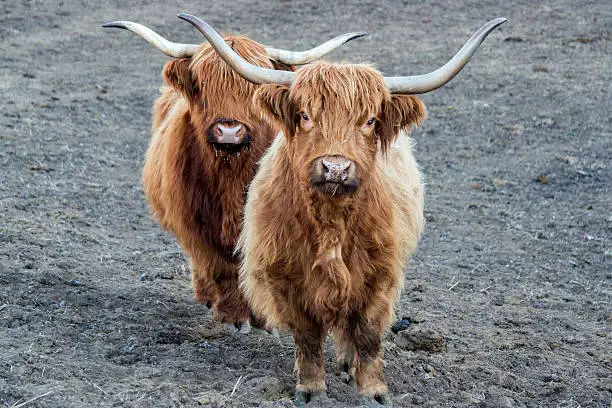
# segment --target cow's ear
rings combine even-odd
[[[400,131],[419,125],[423,122],[426,117],[426,109],[424,104],[418,97],[410,95],[393,95],[391,101],[383,104],[381,116],[380,120],[377,122],[376,133],[380,140],[383,153],[386,152],[398,135]]]
[[[168,85],[181,92],[189,99],[192,100],[199,91],[197,84],[192,75],[190,68],[191,59],[175,59],[166,64],[163,70],[163,76],[165,81]]]
[[[276,84],[267,84],[259,87],[252,98],[255,105],[271,123],[281,128],[285,134],[289,136],[293,134],[295,130],[296,109],[290,99],[290,91],[288,87]]]

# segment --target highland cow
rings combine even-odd
[[[289,327],[296,345],[296,369],[297,373],[296,402],[302,404],[321,398],[326,392],[323,344],[326,334],[332,331],[336,344],[338,365],[348,372],[367,406],[391,403],[382,370],[381,335],[389,323],[402,287],[404,270],[423,230],[423,183],[412,152],[412,141],[406,131],[425,120],[425,105],[413,94],[427,92],[442,86],[461,70],[486,36],[506,19],[497,19],[482,27],[448,64],[433,73],[420,76],[386,78],[370,66],[362,65],[320,63],[301,68],[295,72],[260,69],[240,59],[209,25],[193,16],[178,15],[196,26],[230,65],[246,79],[262,85],[254,94],[254,102],[268,119],[283,132],[274,142],[262,159],[259,170],[249,189],[245,211],[245,222],[238,246],[244,257],[240,273],[241,286],[253,310],[271,325]]]
[[[267,123],[252,103],[252,98],[258,86],[246,81],[231,69],[208,44],[195,45],[170,42],[148,28],[134,22],[116,21],[103,26],[127,29],[141,36],[158,49],[174,59],[166,64],[163,70],[164,85],[153,109],[152,137],[146,156],[142,180],[145,192],[153,213],[163,227],[174,234],[191,262],[192,279],[196,300],[214,306],[218,320],[233,323],[243,332],[249,332],[253,316],[237,284],[239,261],[233,252],[241,229],[246,190],[257,169],[257,163],[278,132],[274,126]],[[233,51],[252,64],[270,69],[292,71],[293,65],[305,64],[317,59],[350,40],[362,36],[366,33],[349,33],[331,40],[309,51],[293,52],[266,47],[243,36],[227,36],[224,40]]]

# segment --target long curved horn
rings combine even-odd
[[[128,30],[135,33],[143,38],[161,52],[173,58],[188,58],[198,53],[200,49],[200,45],[175,43],[167,40],[152,30],[140,24],[128,21],[114,21],[102,25],[102,27],[109,28],[120,28]]]
[[[422,75],[401,77],[385,77],[385,81],[391,92],[397,94],[419,94],[428,92],[438,88],[449,82],[454,76],[458,74],[469,61],[485,38],[496,28],[508,20],[505,18],[498,18],[489,22],[480,28],[466,43],[449,62],[440,68],[430,73]]]
[[[286,85],[290,85],[296,79],[296,72],[269,69],[250,64],[243,59],[228,46],[223,38],[210,26],[199,18],[189,14],[181,13],[178,17],[192,24],[206,37],[210,44],[223,59],[233,69],[241,76],[249,81],[257,84],[274,83]]]
[[[321,58],[347,42],[364,36],[368,34],[367,32],[352,32],[334,38],[310,50],[299,52],[285,50],[269,47],[265,47],[267,55],[272,59],[279,62],[290,65],[301,65],[306,64]]]
[[[367,35],[367,32],[352,32],[334,38],[312,49],[306,51],[298,52],[268,47],[264,47],[269,58],[290,65],[300,65],[309,63],[326,55],[347,42],[360,37]],[[196,44],[187,44],[175,43],[167,40],[152,30],[140,24],[128,21],[117,21],[104,24],[101,27],[110,28],[122,28],[134,32],[143,38],[156,48],[168,56],[176,58],[188,58],[196,54],[200,49],[200,45]]]

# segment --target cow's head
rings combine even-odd
[[[295,72],[288,72],[266,69],[249,64],[237,55],[210,26],[198,18],[187,15],[178,15],[196,26],[220,55],[245,79],[258,84],[265,84],[255,94],[255,102],[266,115],[283,129],[287,137],[292,164],[301,179],[307,181],[312,188],[325,194],[341,196],[354,193],[369,175],[369,171],[374,166],[378,150],[385,153],[401,130],[420,123],[425,118],[425,108],[421,101],[413,95],[428,92],[442,86],[452,79],[467,63],[487,35],[507,19],[500,18],[492,21],[483,26],[446,65],[435,71],[425,75],[402,77],[383,77],[377,70],[365,65],[332,64],[324,63],[304,67]]]
[[[249,150],[253,139],[262,134],[273,135],[273,131],[252,102],[257,85],[247,81],[237,74],[210,45],[182,44],[170,42],[148,28],[136,23],[125,21],[106,23],[103,27],[115,27],[129,30],[141,36],[158,49],[168,55],[177,58],[164,65],[163,76],[168,85],[182,94],[189,103],[190,119],[200,139],[207,142],[208,146],[216,151],[239,153],[243,150]],[[279,71],[293,71],[293,65],[305,64],[319,58],[348,41],[366,34],[362,32],[346,34],[335,38],[311,50],[300,52],[295,52],[266,47],[243,36],[227,36],[223,41],[239,57],[253,66]]]
[[[409,95],[391,95],[381,74],[370,66],[359,65],[320,63],[301,68],[291,86],[271,84],[261,86],[255,94],[255,102],[263,112],[285,132],[292,157],[292,162],[302,180],[307,180],[311,188],[328,195],[339,196],[354,193],[362,182],[368,179],[379,151],[385,153],[401,130],[421,123],[425,117],[425,107],[417,97]]]
[[[205,140],[211,148],[220,152],[220,157],[227,153],[237,153],[250,149],[253,138],[263,134],[270,136],[273,132],[252,104],[252,98],[258,86],[246,81],[231,69],[208,44],[203,44],[199,52],[190,58],[175,59],[167,63],[163,70],[163,76],[167,84],[184,95],[189,102],[191,121],[199,135],[200,140]],[[292,70],[291,66],[272,60],[267,56],[264,47],[258,43],[242,36],[226,36],[225,41],[235,52],[251,64],[277,70]]]

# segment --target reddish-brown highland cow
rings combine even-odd
[[[142,178],[145,192],[153,213],[163,227],[174,234],[191,262],[192,278],[196,300],[214,306],[218,319],[235,324],[243,332],[249,332],[253,316],[238,286],[239,259],[233,253],[241,229],[246,190],[256,171],[259,159],[271,143],[279,130],[267,123],[252,103],[252,98],[258,86],[246,81],[232,70],[208,44],[196,45],[172,43],[142,25],[126,21],[117,21],[103,26],[127,29],[141,36],[154,46],[174,59],[166,64],[163,70],[164,85],[153,109],[152,137],[146,156]],[[366,33],[349,33],[329,41],[312,50],[301,52],[293,52],[266,47],[243,36],[228,36],[224,40],[233,51],[252,64],[270,69],[292,71],[294,65],[307,63],[324,55],[346,42]]]
[[[238,246],[244,257],[240,274],[241,286],[254,310],[272,325],[289,327],[297,346],[296,369],[297,373],[296,402],[302,404],[324,397],[326,387],[322,345],[327,332],[331,331],[335,339],[339,366],[348,372],[365,404],[373,406],[391,404],[382,371],[381,334],[390,321],[402,286],[404,269],[423,229],[423,183],[412,152],[412,141],[406,131],[425,120],[425,105],[413,94],[427,92],[442,86],[461,70],[487,35],[506,20],[497,19],[482,27],[448,64],[438,70],[422,76],[386,78],[370,66],[322,63],[304,67],[294,72],[264,70],[241,61],[210,26],[193,16],[178,15],[197,26],[217,51],[246,79],[263,85],[255,92],[254,100],[266,117],[283,131],[262,159],[259,170],[250,186],[245,211],[245,222]]]

